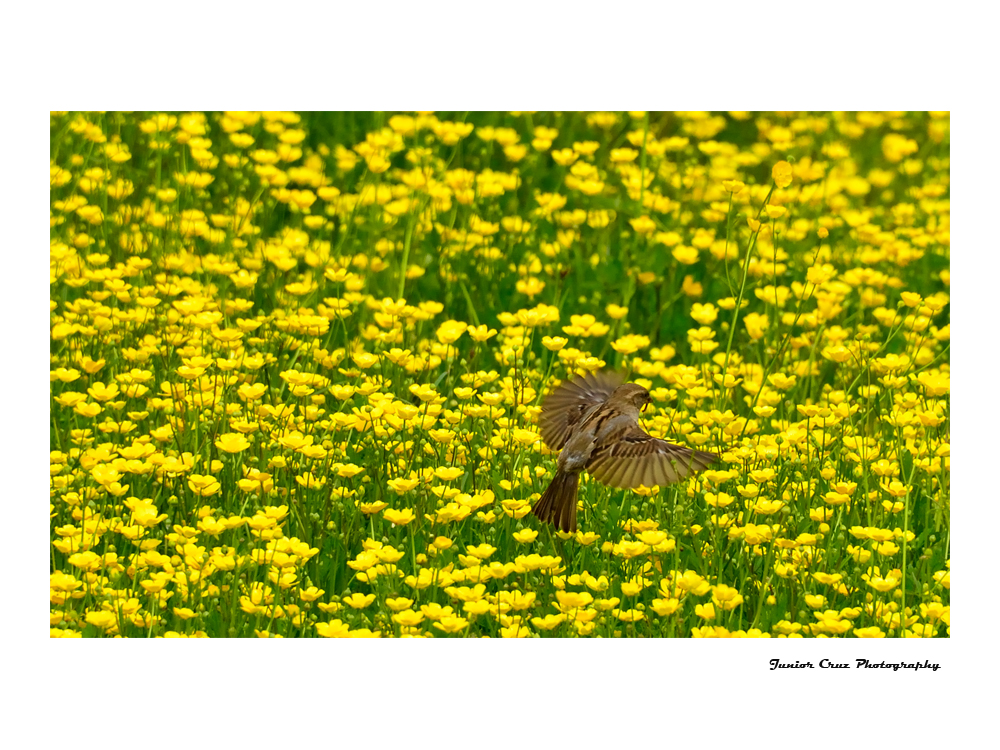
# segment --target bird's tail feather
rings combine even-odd
[[[577,511],[577,492],[579,481],[579,473],[558,471],[556,475],[533,508],[532,513],[543,522],[550,523],[559,530],[569,533],[575,533],[577,529],[576,517]]]

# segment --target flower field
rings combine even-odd
[[[950,191],[948,112],[768,113],[78,113],[50,115],[50,630],[52,637],[948,637],[950,630]],[[537,427],[541,398],[573,374],[615,368],[652,393],[641,424],[652,435],[722,456],[719,464],[676,485],[626,491],[582,477],[577,534],[558,533],[529,514],[556,469]]]

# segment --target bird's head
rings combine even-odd
[[[617,398],[624,402],[634,406],[638,410],[643,411],[647,405],[651,403],[651,399],[649,391],[645,388],[635,383],[627,383],[618,387],[613,394],[613,398]]]

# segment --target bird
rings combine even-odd
[[[548,449],[559,452],[556,475],[531,509],[534,516],[564,532],[575,533],[577,529],[577,493],[580,475],[584,470],[604,484],[616,488],[650,487],[676,482],[721,460],[717,454],[676,445],[650,435],[639,425],[640,414],[652,400],[649,391],[639,384],[625,382],[622,373],[611,370],[593,372],[562,383],[543,399],[539,419],[541,437]]]

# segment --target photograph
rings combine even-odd
[[[950,489],[950,112],[944,111],[51,111],[49,115],[49,632],[51,638],[949,639],[950,633],[951,500]],[[757,673],[793,670],[812,657],[775,647]],[[914,674],[918,651],[887,651],[882,658]]]

